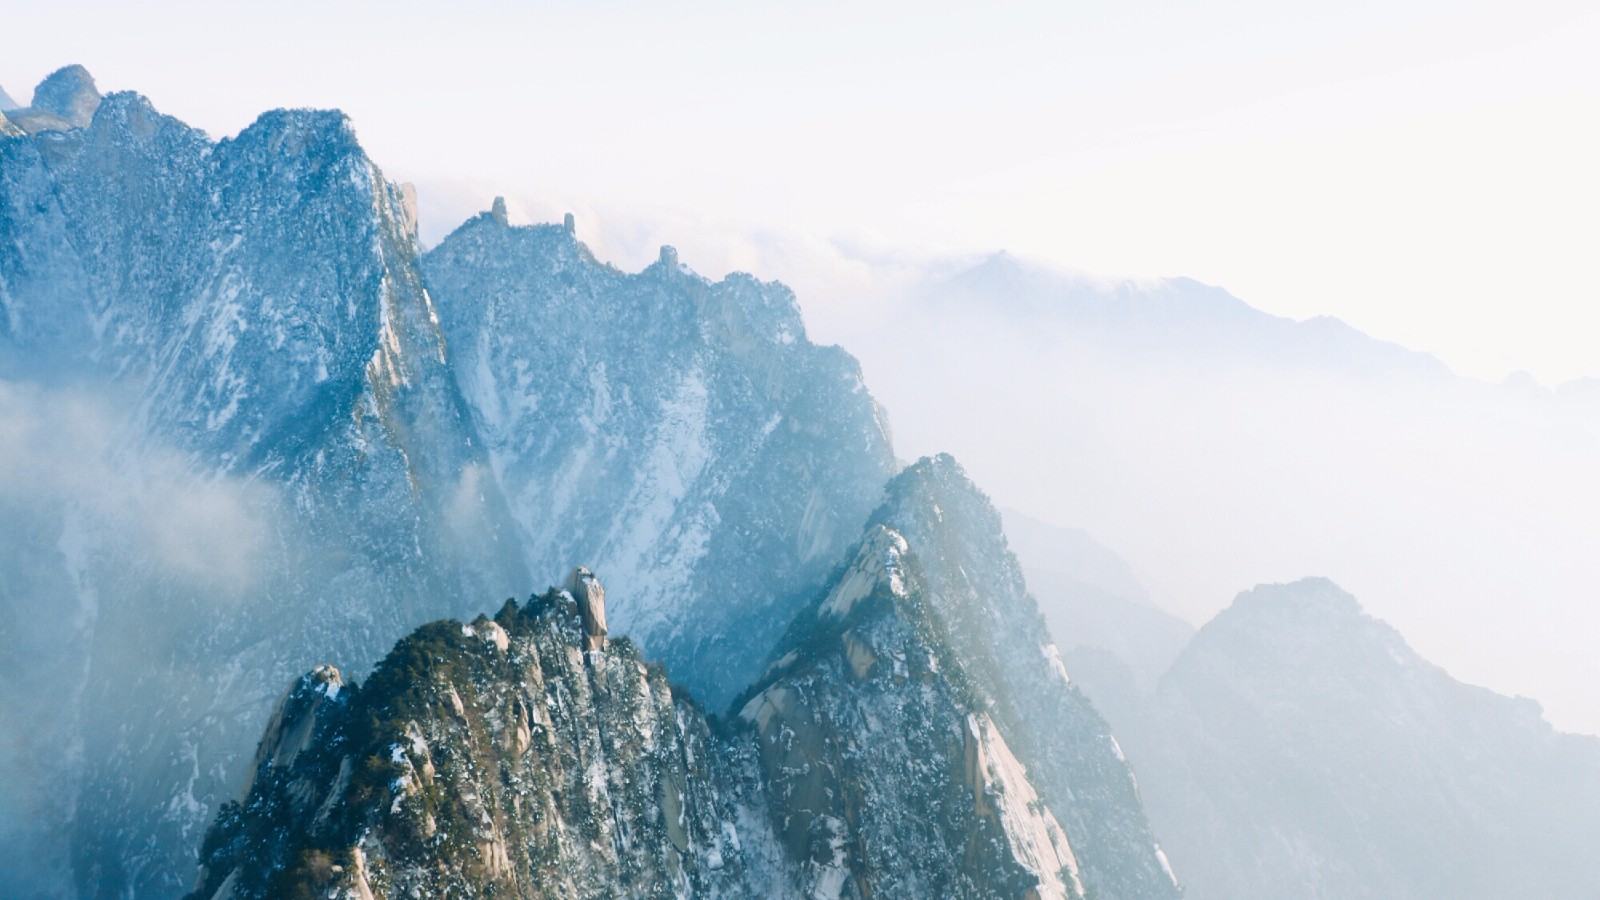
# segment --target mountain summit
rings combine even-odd
[[[1419,656],[1394,629],[1364,613],[1356,599],[1324,578],[1246,591],[1195,636],[1150,696],[1121,701],[1107,692],[1108,710],[1140,775],[1147,806],[1194,898],[1462,898],[1587,896],[1600,884],[1600,867],[1583,847],[1600,826],[1600,741],[1557,733],[1542,719],[1537,703],[1460,683]]]
[[[47,78],[35,106],[0,123],[0,410],[27,453],[0,490],[7,520],[0,547],[16,586],[0,596],[5,653],[0,692],[19,738],[0,747],[0,854],[29,892],[91,896],[170,895],[184,889],[196,839],[243,776],[275,688],[320,659],[364,672],[419,621],[474,615],[478,598],[517,595],[567,574],[534,567],[579,558],[610,574],[609,625],[673,666],[705,702],[721,707],[756,677],[793,612],[824,587],[835,558],[856,539],[894,465],[886,423],[847,353],[808,342],[789,290],[742,275],[712,283],[675,262],[628,275],[598,261],[563,227],[513,227],[490,214],[470,221],[426,258],[416,242],[414,203],[364,154],[346,117],[337,111],[271,110],[233,137],[216,142],[127,91],[101,97],[80,67]]]
[[[224,806],[205,841],[197,897],[364,896],[791,896],[1177,897],[1178,888],[1143,819],[1132,777],[1100,719],[1071,688],[997,531],[998,517],[952,461],[922,460],[890,483],[886,502],[819,597],[795,616],[764,676],[745,694],[731,719],[708,717],[624,638],[602,642],[593,598],[617,596],[581,567],[562,590],[505,606],[493,620],[434,623],[401,641],[363,686],[348,685],[325,666],[296,681],[269,721],[245,797]]]

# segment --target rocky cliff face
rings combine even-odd
[[[518,555],[501,543],[512,528],[472,437],[421,276],[402,198],[361,151],[343,115],[302,111],[268,113],[235,138],[217,143],[126,93],[91,97],[86,73],[63,70],[40,87],[34,102],[66,124],[0,141],[0,372],[42,418],[39,457],[84,456],[84,446],[49,434],[88,415],[105,444],[72,463],[51,459],[54,494],[8,470],[4,492],[69,593],[6,592],[5,613],[19,642],[39,650],[35,630],[62,637],[0,685],[25,710],[41,691],[56,697],[44,724],[66,723],[68,753],[35,760],[26,749],[6,763],[46,770],[36,789],[59,799],[38,832],[70,846],[71,881],[59,869],[44,893],[157,894],[177,891],[188,848],[239,771],[266,696],[261,687],[303,667],[304,652],[366,664],[414,622],[442,613],[441,599],[512,590],[527,580]]]
[[[758,675],[786,622],[816,592],[839,556],[857,537],[893,466],[887,422],[863,385],[856,362],[836,347],[819,347],[808,340],[793,296],[785,287],[738,274],[713,283],[687,270],[668,247],[657,264],[631,276],[599,263],[565,226],[510,227],[501,210],[469,221],[428,254],[423,265],[475,425],[509,501],[530,569],[554,560],[585,559],[604,572],[616,595],[613,617],[713,708],[721,708]]]
[[[857,559],[822,602],[796,619],[779,660],[740,715],[762,721],[769,755],[776,735],[813,734],[817,765],[788,764],[783,770],[809,772],[792,790],[832,798],[828,813],[862,893],[931,887],[916,866],[914,880],[894,882],[880,854],[894,851],[894,834],[937,829],[922,846],[951,847],[1000,840],[1015,868],[990,870],[970,883],[946,880],[954,892],[1007,893],[1030,878],[1042,896],[1071,896],[1086,888],[1101,897],[1176,897],[1176,884],[1144,817],[1133,778],[1107,726],[1070,681],[1002,533],[998,513],[952,458],[942,456],[919,461],[891,480]],[[869,778],[855,779],[889,795],[880,799],[831,789],[820,772],[864,768],[911,774],[879,785]],[[933,783],[973,799],[964,810],[949,796],[894,796],[894,790],[928,791]],[[946,810],[951,818],[923,814],[924,810]]]
[[[844,352],[809,344],[787,290],[740,276],[709,284],[675,263],[628,276],[593,260],[567,229],[513,228],[491,215],[471,223],[422,263],[408,194],[382,177],[339,112],[271,111],[235,137],[216,142],[128,92],[101,96],[81,68],[47,78],[31,107],[0,120],[0,412],[15,442],[0,462],[0,550],[8,588],[0,596],[0,699],[19,724],[0,750],[0,863],[38,896],[172,895],[185,884],[194,841],[241,776],[274,688],[318,658],[364,670],[416,622],[473,615],[481,598],[522,592],[565,573],[529,574],[532,560],[584,559],[615,573],[611,625],[638,635],[713,704],[723,704],[754,677],[794,608],[817,591],[877,498],[891,465],[886,425]]]
[[[226,804],[206,840],[197,897],[472,897],[757,896],[784,882],[783,864],[774,857],[750,760],[726,753],[697,706],[675,695],[660,667],[646,665],[627,639],[586,650],[594,635],[572,594],[553,590],[521,607],[509,601],[494,619],[432,623],[400,642],[363,686],[347,685],[327,666],[300,679],[279,704],[257,753],[255,774],[242,803]]]
[[[1080,897],[1083,891],[1079,864],[1069,840],[985,708],[984,696],[952,653],[942,621],[927,605],[919,570],[905,538],[891,528],[875,525],[856,557],[820,605],[795,624],[792,644],[738,713],[754,731],[764,771],[769,773],[782,844],[801,865],[802,888],[812,896],[999,896]]]
[[[1145,824],[1131,778],[1103,724],[1068,685],[997,530],[997,515],[950,459],[921,461],[889,485],[889,499],[823,593],[794,618],[771,665],[728,721],[709,720],[623,639],[601,643],[606,592],[587,568],[574,571],[569,586],[467,625],[436,622],[401,642],[363,687],[338,686],[326,667],[298,681],[268,725],[243,802],[226,806],[206,839],[197,897],[328,896],[691,896],[1175,898],[1179,893]]]
[[[1600,745],[1593,738],[1559,734],[1543,721],[1537,704],[1460,683],[1413,651],[1393,628],[1363,613],[1355,599],[1325,579],[1310,580],[1255,588],[1202,628],[1152,694],[1098,689],[1140,775],[1146,805],[1186,883],[1187,895],[1196,898],[1483,898],[1513,896],[1588,896],[1600,885],[1600,868],[1585,847],[1600,825]]]
[[[1066,682],[988,504],[949,460],[926,461],[899,478],[874,518],[893,464],[887,424],[846,353],[809,343],[789,291],[742,275],[711,283],[679,264],[674,253],[634,276],[597,262],[566,227],[511,227],[500,204],[421,257],[409,194],[384,179],[338,112],[271,111],[235,137],[216,142],[127,92],[101,96],[82,69],[62,70],[0,122],[0,413],[13,440],[1,458],[0,698],[10,726],[0,754],[0,863],[23,896],[163,896],[186,890],[193,851],[210,821],[201,893],[263,897],[307,889],[379,894],[488,892],[866,895],[910,891],[1161,897],[1173,890],[1109,735]],[[318,659],[365,671],[417,621],[474,615],[480,602],[565,575],[540,569],[551,559],[581,559],[608,573],[610,597],[586,569],[540,600],[468,626],[431,626],[403,641],[360,690],[325,668],[296,683],[252,760],[250,747],[280,685]],[[747,712],[716,725],[615,633],[630,633],[711,709]],[[216,815],[242,782],[246,797]]]

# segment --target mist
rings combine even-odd
[[[0,381],[0,514],[8,524],[0,533],[0,699],[7,712],[0,752],[0,770],[23,775],[0,780],[0,868],[24,878],[21,895],[54,893],[63,885],[29,881],[65,871],[66,835],[83,783],[86,741],[94,730],[91,665],[99,683],[132,684],[159,670],[162,677],[198,682],[214,680],[187,641],[197,622],[235,615],[265,577],[279,498],[264,484],[208,472],[175,449],[141,436],[125,390],[105,385],[49,386],[23,381]],[[192,671],[172,670],[155,662],[168,654],[196,660]],[[155,714],[165,698],[146,696],[146,714]]]
[[[141,436],[125,401],[115,389],[87,386],[66,388],[0,380],[0,501],[33,508],[64,507],[88,528],[113,536],[133,555],[166,573],[228,596],[261,578],[262,552],[268,531],[264,519],[276,498],[265,484],[209,472],[190,463],[175,447],[153,446]]]
[[[1368,611],[1396,626],[1421,653],[1462,680],[1537,700],[1560,729],[1600,734],[1600,708],[1588,687],[1600,679],[1586,636],[1600,630],[1600,568],[1589,549],[1600,543],[1600,405],[1592,378],[1547,389],[1524,375],[1496,384],[1459,376],[1434,357],[1370,337],[1334,319],[1292,320],[1263,313],[1221,289],[1188,280],[1090,275],[1012,256],[965,256],[934,247],[891,249],[848,235],[826,238],[660,209],[631,212],[580,197],[532,193],[507,197],[514,221],[555,221],[576,210],[578,235],[601,257],[627,269],[648,265],[660,244],[674,244],[687,265],[710,278],[747,270],[794,286],[813,340],[840,344],[861,361],[867,386],[889,411],[900,458],[951,451],[1000,504],[1055,526],[1080,528],[1128,560],[1156,606],[1198,627],[1254,585],[1326,576],[1361,598]],[[488,185],[456,181],[420,184],[423,237],[437,239],[492,199]]]
[[[1574,394],[1459,379],[1434,360],[1380,345],[1328,320],[1298,325],[1261,316],[1194,284],[1100,284],[1067,278],[1016,282],[1017,266],[996,266],[970,281],[940,283],[906,302],[892,326],[851,340],[873,388],[890,409],[903,455],[937,446],[955,453],[999,501],[1047,521],[1082,527],[1127,558],[1159,606],[1200,625],[1247,587],[1325,575],[1362,598],[1367,610],[1397,626],[1424,655],[1466,681],[1537,698],[1564,729],[1600,732],[1600,709],[1588,688],[1600,675],[1587,638],[1600,628],[1600,572],[1587,549],[1600,539],[1600,479],[1596,422]]]

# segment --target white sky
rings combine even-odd
[[[610,204],[688,210],[702,219],[774,224],[823,236],[937,251],[1007,249],[1084,270],[1113,274],[1188,275],[1225,286],[1256,307],[1297,318],[1333,314],[1372,334],[1436,354],[1464,374],[1495,380],[1522,368],[1549,384],[1600,371],[1600,292],[1592,270],[1600,240],[1600,19],[1592,1],[1271,3],[1267,2],[1159,3],[641,3],[467,3],[283,2],[253,12],[225,4],[38,3],[0,12],[0,83],[23,104],[41,76],[69,61],[87,64],[103,90],[138,89],[164,110],[220,136],[236,132],[264,108],[335,105],[351,113],[366,148],[394,179],[465,177],[523,192],[553,190]]]

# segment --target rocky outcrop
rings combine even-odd
[[[848,564],[825,593],[795,619],[773,663],[742,704],[738,717],[755,731],[781,841],[802,864],[806,888],[824,896],[904,896],[1177,897],[1178,890],[1149,831],[1132,778],[1103,720],[1071,686],[1000,532],[998,515],[951,458],[922,459],[897,476]]]
[[[741,274],[713,283],[675,265],[628,275],[595,259],[563,226],[510,227],[503,206],[468,223],[419,265],[414,202],[364,155],[346,118],[335,111],[268,112],[236,136],[217,142],[128,92],[99,97],[82,71],[67,69],[40,92],[48,129],[31,134],[0,122],[0,379],[44,390],[67,384],[113,412],[113,455],[135,491],[153,470],[238,496],[227,527],[206,527],[217,508],[184,489],[161,494],[189,505],[156,513],[160,527],[103,516],[70,491],[6,510],[8,547],[43,573],[0,597],[8,642],[39,664],[0,670],[0,701],[33,739],[0,749],[0,836],[30,822],[20,867],[43,870],[57,892],[101,896],[174,894],[198,833],[243,774],[278,685],[320,658],[362,672],[416,622],[475,612],[475,599],[562,581],[567,571],[528,571],[551,560],[586,560],[606,572],[611,602],[595,626],[622,624],[719,710],[759,674],[784,627],[856,537],[894,463],[886,424],[848,354],[808,342],[792,293]],[[209,542],[202,553],[167,532],[194,520]],[[55,639],[63,595],[73,610],[71,640]]]
[[[606,575],[610,618],[711,708],[723,709],[760,674],[789,620],[826,585],[831,568],[857,538],[894,465],[886,420],[861,381],[859,366],[843,351],[810,343],[794,298],[786,288],[737,273],[715,283],[684,268],[669,247],[659,262],[633,275],[603,264],[562,225],[505,227],[497,210],[464,224],[426,255],[422,265],[474,423],[509,503],[529,568],[549,583],[560,583],[566,571],[540,571],[553,560],[584,560]]]
[[[25,590],[0,594],[1,641],[31,663],[0,668],[0,703],[26,741],[0,748],[0,832],[28,868],[60,895],[173,896],[207,821],[205,895],[278,896],[302,888],[366,895],[484,891],[590,896],[651,890],[735,894],[943,888],[963,892],[1163,897],[1131,785],[1096,717],[1067,690],[985,501],[939,460],[913,466],[864,533],[894,464],[887,422],[844,351],[810,343],[791,292],[742,274],[711,282],[666,254],[635,275],[601,263],[564,226],[510,226],[501,202],[419,260],[413,203],[363,153],[338,112],[275,111],[220,143],[159,112],[135,93],[107,95],[84,126],[0,137],[0,377],[104,388],[121,429],[107,452],[134,481],[175,472],[179,505],[128,518],[78,504],[71,492],[3,511]],[[301,679],[276,708],[269,689],[324,658],[361,673],[416,622],[476,613],[476,600],[567,576],[551,560],[584,560],[606,574],[609,592],[588,575],[492,620],[429,626],[401,643],[360,689],[328,668]],[[610,628],[631,633],[711,710],[753,710],[712,723]],[[84,115],[90,86],[71,72],[44,96],[55,117]],[[198,519],[210,543],[169,539],[168,527]],[[217,812],[241,783],[248,795]]]
[[[923,601],[931,617],[941,623],[948,654],[962,681],[972,687],[977,708],[987,712],[1069,839],[1079,861],[1086,889],[1101,897],[1177,897],[1177,883],[1144,813],[1136,781],[1106,721],[1072,682],[1004,535],[998,511],[951,456],[943,455],[920,460],[898,475],[886,490],[888,499],[871,520],[904,536],[920,565]]]
[[[35,88],[31,105],[26,108],[8,108],[0,106],[16,124],[29,133],[87,127],[101,101],[101,96],[87,70],[80,65],[70,65],[53,72]]]
[[[239,802],[226,804],[206,838],[196,897],[489,897],[758,896],[791,891],[759,810],[762,791],[746,760],[725,751],[697,707],[676,696],[660,667],[646,665],[626,639],[591,649],[589,630],[567,593],[553,590],[520,606],[510,600],[493,619],[433,623],[400,642],[363,685],[341,685],[313,673],[293,685],[262,742],[251,784]]]
[[[598,578],[587,567],[579,566],[574,569],[567,580],[565,589],[574,599],[582,623],[586,650],[605,650],[607,630],[605,611],[605,591]]]
[[[39,407],[80,409],[105,451],[81,451],[114,474],[31,494],[3,515],[46,549],[26,556],[59,570],[37,588],[3,592],[0,608],[20,646],[52,648],[40,665],[0,670],[0,699],[20,733],[56,733],[74,753],[0,750],[0,823],[32,821],[29,832],[52,845],[16,865],[49,872],[54,894],[172,896],[185,884],[196,837],[243,776],[277,685],[320,658],[363,670],[418,622],[475,611],[475,598],[522,590],[529,582],[487,460],[478,448],[421,275],[404,196],[365,156],[342,114],[304,110],[271,112],[232,138],[217,142],[127,92],[99,98],[82,72],[66,71],[40,90],[51,115],[76,117],[70,129],[0,137],[0,380],[56,399]]]
[[[907,558],[908,544],[897,532],[878,525],[820,606],[794,628],[795,646],[778,659],[756,693],[743,704],[738,718],[754,730],[763,770],[770,779],[774,825],[790,857],[800,861],[803,892],[816,897],[912,896],[1077,897],[1083,893],[1069,842],[1029,784],[1025,772],[973,697],[958,665],[948,656],[939,621],[927,616],[915,563]],[[1048,832],[1043,853],[1036,837]]]
[[[365,684],[319,702],[313,675],[299,682],[267,730],[249,795],[222,812],[206,840],[198,897],[435,895],[470,896],[803,896],[828,900],[877,897],[1174,898],[1179,893],[1144,822],[1130,773],[1098,717],[1069,688],[997,531],[994,511],[948,457],[916,463],[889,486],[889,499],[822,594],[795,616],[767,670],[726,720],[710,719],[668,684],[666,671],[643,664],[631,641],[604,636],[604,593],[594,572],[579,566],[560,589],[471,624],[435,623],[402,642]]]

